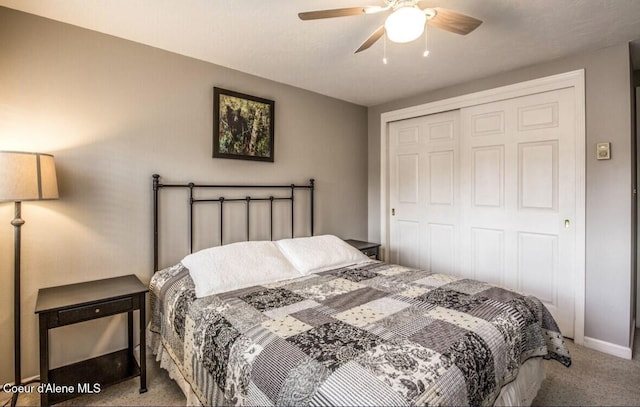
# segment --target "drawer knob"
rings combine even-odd
[[[96,308],[95,311],[96,315],[98,313],[100,313],[100,309],[98,308]]]

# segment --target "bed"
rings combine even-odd
[[[538,299],[485,283],[371,260],[333,235],[228,244],[193,252],[177,264],[155,272],[150,284],[151,320],[149,324],[150,345],[160,364],[185,392],[188,405],[387,406],[422,405],[530,405],[544,377],[542,359],[554,359],[568,367],[572,361],[554,319]],[[154,177],[155,200],[162,184]],[[157,240],[157,213],[154,217],[154,235]]]

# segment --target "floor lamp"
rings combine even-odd
[[[0,202],[13,201],[15,208],[15,215],[11,223],[14,227],[14,362],[15,386],[21,385],[21,357],[20,336],[21,324],[20,320],[21,306],[20,296],[21,226],[26,222],[21,219],[21,201],[57,199],[58,195],[57,179],[55,170],[54,159],[52,155],[47,154],[7,151],[0,151]],[[11,405],[15,406],[17,401],[18,393],[12,395]]]

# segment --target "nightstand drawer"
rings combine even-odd
[[[58,312],[58,321],[59,325],[64,325],[120,313],[133,310],[133,306],[132,297],[108,301],[97,304],[73,308],[66,310],[62,310]]]

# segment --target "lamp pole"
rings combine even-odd
[[[14,358],[15,386],[21,385],[21,348],[20,344],[21,318],[21,296],[20,277],[21,271],[20,267],[21,261],[21,227],[25,222],[21,217],[21,201],[15,201],[15,215],[11,223],[14,227]],[[19,392],[15,392],[12,396],[11,406],[15,407]]]

